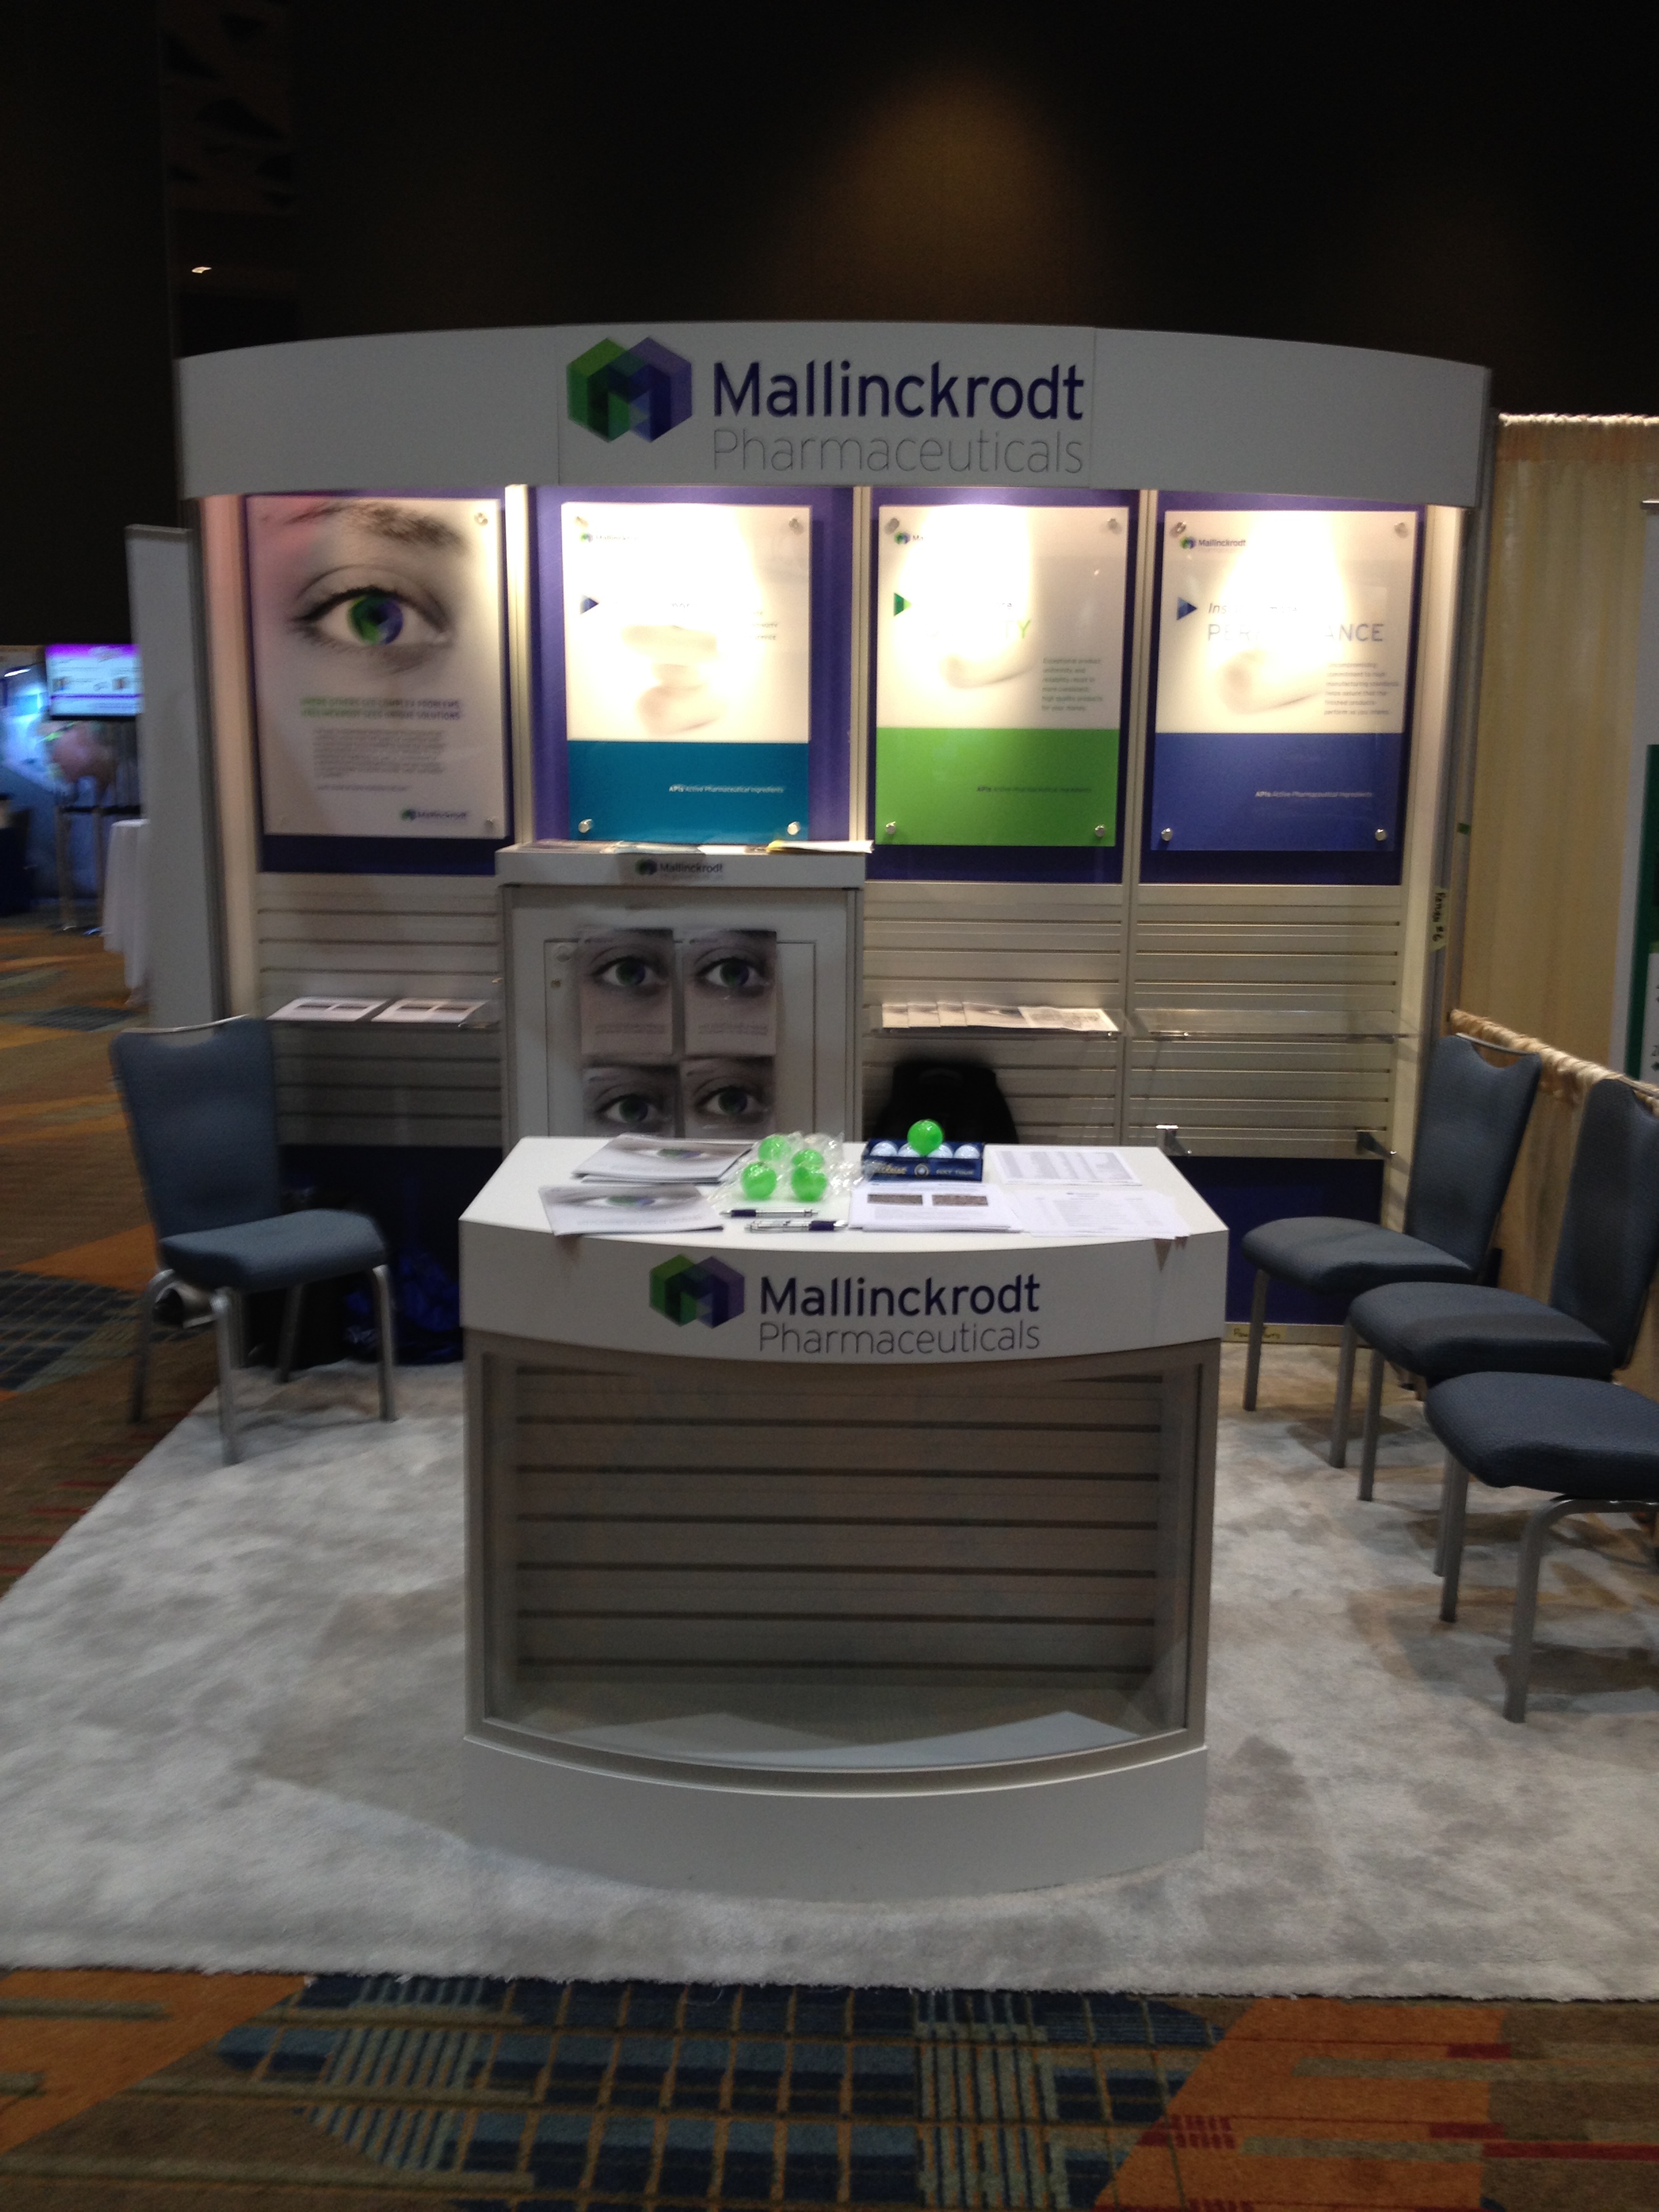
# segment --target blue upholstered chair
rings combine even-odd
[[[325,1210],[282,1212],[273,1058],[269,1034],[262,1021],[241,1018],[167,1030],[124,1032],[111,1048],[163,1263],[143,1294],[136,1351],[131,1419],[142,1419],[149,1346],[157,1301],[177,1282],[209,1294],[215,1322],[225,1462],[241,1456],[233,1385],[239,1352],[239,1301],[249,1292],[286,1291],[278,1365],[282,1381],[289,1377],[305,1285],[361,1270],[374,1281],[380,1342],[380,1395],[381,1419],[394,1419],[394,1341],[386,1249],[374,1223],[356,1212]]]
[[[1356,1344],[1371,1347],[1358,1496],[1372,1496],[1385,1361],[1436,1384],[1460,1376],[1501,1370],[1607,1380],[1631,1356],[1659,1256],[1659,1121],[1629,1085],[1607,1079],[1592,1087],[1584,1103],[1565,1204],[1547,1304],[1503,1289],[1464,1284],[1400,1283],[1367,1291],[1353,1302],[1349,1317]]]
[[[1352,1298],[1383,1284],[1407,1282],[1473,1283],[1483,1264],[1525,1129],[1541,1066],[1537,1054],[1522,1054],[1505,1066],[1492,1066],[1467,1037],[1448,1036],[1436,1044],[1425,1086],[1401,1232],[1339,1217],[1291,1217],[1261,1224],[1244,1237],[1240,1249],[1256,1267],[1243,1406],[1255,1407],[1268,1284],[1280,1279],[1316,1294]],[[1343,1333],[1330,1449],[1331,1464],[1340,1467],[1345,1457],[1355,1343],[1351,1321]]]
[[[1448,1450],[1437,1565],[1443,1577],[1440,1618],[1450,1623],[1456,1616],[1469,1476],[1492,1488],[1525,1488],[1554,1494],[1529,1515],[1520,1550],[1504,1717],[1517,1723],[1526,1718],[1539,1577],[1545,1540],[1554,1522],[1573,1512],[1648,1512],[1659,1500],[1659,1404],[1616,1384],[1576,1376],[1496,1372],[1464,1375],[1431,1388],[1425,1401],[1428,1424]]]

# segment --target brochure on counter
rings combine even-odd
[[[543,1187],[539,1194],[550,1227],[556,1236],[652,1232],[680,1235],[719,1230],[724,1224],[702,1190],[680,1185],[599,1183],[587,1182]]]
[[[754,1149],[748,1140],[666,1139],[624,1134],[613,1139],[581,1161],[574,1171],[579,1179],[657,1185],[712,1185],[724,1181]]]

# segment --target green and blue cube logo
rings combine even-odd
[[[744,1282],[740,1273],[712,1256],[697,1261],[682,1255],[659,1265],[650,1273],[650,1295],[652,1308],[680,1328],[697,1319],[713,1329],[739,1316],[744,1310]]]
[[[568,404],[569,417],[610,443],[629,430],[648,442],[655,440],[688,419],[692,411],[692,364],[648,337],[627,349],[606,337],[568,366]]]

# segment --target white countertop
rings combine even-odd
[[[656,1237],[635,1232],[602,1241],[679,1249],[697,1246],[714,1250],[741,1244],[745,1250],[793,1250],[855,1245],[860,1255],[1026,1249],[1111,1243],[1138,1240],[1038,1237],[1018,1232],[927,1234],[910,1231],[885,1235],[848,1228],[830,1237],[806,1230],[751,1231],[746,1221],[722,1231]],[[568,1182],[605,1140],[586,1137],[522,1139],[462,1216],[464,1224],[483,1224],[551,1237],[539,1194],[542,1187]],[[1225,1231],[1224,1226],[1171,1161],[1158,1148],[1116,1147],[1146,1187],[1169,1198],[1195,1237]]]
[[[971,1235],[727,1229],[672,1237],[632,1234],[554,1237],[538,1196],[542,1186],[565,1181],[599,1146],[594,1138],[521,1139],[461,1218],[462,1322],[469,1328],[551,1342],[691,1357],[938,1364],[941,1359],[1066,1357],[1219,1337],[1224,1325],[1227,1231],[1173,1164],[1155,1148],[1121,1148],[1146,1187],[1167,1197],[1189,1227],[1183,1240],[1048,1238],[1018,1232]],[[701,1311],[666,1312],[656,1276],[709,1262],[717,1285]]]

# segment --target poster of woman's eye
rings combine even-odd
[[[584,1127],[592,1133],[747,1139],[769,1132],[775,1110],[778,948],[775,931],[739,929],[697,933],[678,943],[672,928],[585,929],[576,946],[575,975],[582,1069]]]
[[[620,1057],[651,1061],[672,1060],[674,1052],[675,947],[671,929],[643,928],[585,931],[578,946],[577,984],[582,1053],[586,1060]]]
[[[500,502],[489,499],[289,495],[250,497],[246,503],[253,668],[264,830],[270,835],[505,838],[506,823]]]
[[[710,1058],[685,1060],[681,1069],[683,1134],[688,1137],[757,1138],[769,1132],[773,1125],[775,1066],[770,1059]]]
[[[777,1039],[776,933],[771,931],[725,930],[694,935],[686,942],[684,975],[684,1049],[688,1055],[732,1054],[769,1056],[775,1053]]]
[[[675,1134],[678,1115],[678,1072],[672,1064],[653,1066],[613,1062],[585,1066],[582,1072],[584,1128],[590,1133],[611,1137],[625,1133],[660,1136]]]

